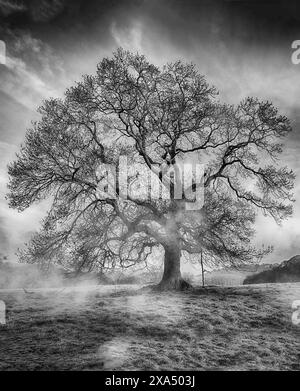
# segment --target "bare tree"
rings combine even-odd
[[[260,211],[271,216],[279,223],[292,214],[292,192],[295,175],[289,169],[278,165],[283,139],[291,130],[288,119],[280,115],[270,102],[262,102],[257,99],[247,98],[236,107],[222,104],[217,99],[217,91],[206,82],[193,65],[180,62],[169,64],[160,69],[149,63],[144,56],[119,49],[111,59],[104,58],[98,65],[96,75],[84,77],[82,81],[66,91],[64,99],[48,99],[39,110],[42,118],[27,131],[25,142],[16,160],[9,167],[10,178],[8,199],[11,207],[22,211],[42,199],[51,197],[52,203],[41,232],[33,236],[30,243],[20,255],[27,262],[57,262],[77,270],[107,269],[121,266],[125,268],[147,260],[156,248],[164,250],[164,274],[159,289],[183,289],[189,286],[180,275],[180,259],[182,254],[206,254],[217,263],[232,264],[251,261],[264,255],[267,250],[256,249],[251,244],[256,213]],[[166,187],[162,172],[166,172],[175,164],[179,165],[190,161],[205,163],[206,170],[202,182],[204,189],[204,204],[202,209],[190,211],[185,206],[190,199],[183,194],[180,200],[175,194],[176,175],[169,175],[170,199],[150,199],[141,192],[129,192],[127,200],[120,196],[120,187],[116,185],[116,192],[110,197],[99,197],[97,189],[104,179],[99,168],[106,164],[114,165],[120,171],[119,156],[126,156],[130,164],[140,163]],[[143,178],[130,176],[128,185],[143,183]],[[201,184],[194,183],[193,190]]]

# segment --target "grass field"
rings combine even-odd
[[[0,299],[7,303],[7,324],[0,327],[0,370],[186,370],[300,370],[300,326],[293,325],[291,321],[291,304],[293,300],[300,299],[300,284],[279,284],[277,285],[264,285],[199,289],[181,293],[157,293],[141,291],[136,287],[100,287],[59,291],[51,290],[28,293],[21,291],[0,291]]]

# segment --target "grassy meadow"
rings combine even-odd
[[[0,327],[0,370],[178,370],[300,370],[300,326],[293,325],[291,321],[293,300],[300,299],[300,283],[259,285],[232,287],[214,287],[200,288],[180,293],[158,293],[143,289],[139,286],[99,287],[38,290],[27,292],[21,290],[0,290],[0,299],[7,304],[7,324]]]

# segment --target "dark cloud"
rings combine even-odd
[[[0,14],[7,16],[11,14],[13,14],[17,12],[22,12],[26,10],[27,9],[26,5],[23,1],[5,0],[0,0]]]
[[[47,22],[49,21],[61,13],[64,9],[66,4],[66,0],[0,0],[0,14],[5,17],[9,17],[12,21],[14,16],[18,21],[18,15],[21,14],[24,18],[24,14],[27,14],[33,21],[38,22]]]
[[[203,45],[212,46],[221,43],[236,51],[246,50],[255,52],[258,50],[272,52],[280,50],[286,53],[290,50],[290,42],[300,37],[300,2],[292,0],[288,2],[284,1],[226,0],[221,1],[215,0],[113,0],[25,0],[16,2],[5,0],[9,4],[17,4],[20,9],[5,15],[3,22],[11,29],[15,30],[19,29],[29,31],[35,37],[49,43],[58,50],[73,49],[75,40],[80,45],[94,44],[98,41],[110,42],[110,25],[116,20],[121,25],[127,25],[133,18],[151,22],[154,29],[160,29],[163,39],[170,38],[176,45],[187,46],[193,40]]]
[[[63,12],[65,8],[66,2],[65,0],[31,0],[29,4],[28,9],[30,15],[33,21],[38,22],[48,22]]]

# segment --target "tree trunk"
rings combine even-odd
[[[163,276],[161,282],[154,289],[161,290],[183,290],[191,288],[191,285],[182,279],[180,268],[180,261],[181,251],[175,243],[168,245],[164,246],[165,253],[164,258],[164,271]]]

